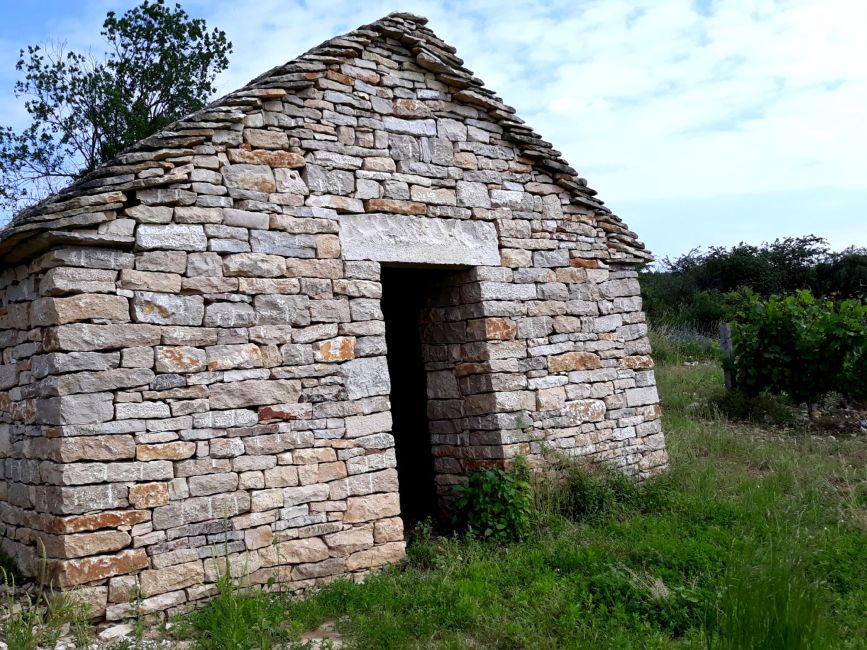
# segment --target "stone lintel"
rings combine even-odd
[[[343,215],[340,220],[340,238],[344,259],[413,264],[453,266],[500,265],[497,234],[493,224],[486,222],[375,213]]]

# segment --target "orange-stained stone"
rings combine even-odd
[[[354,79],[346,74],[343,74],[333,70],[327,70],[326,73],[326,78],[332,81],[346,85],[354,85]]]
[[[548,368],[550,372],[566,372],[580,370],[596,369],[601,368],[601,360],[597,355],[587,352],[570,352],[559,355],[548,357]]]
[[[594,259],[572,258],[569,262],[570,266],[580,268],[589,268],[593,269],[598,268],[598,261]]]
[[[309,404],[281,404],[277,405],[264,406],[258,409],[258,414],[259,422],[266,422],[278,420],[294,420],[312,418],[312,406]]]
[[[178,441],[175,442],[136,446],[136,456],[137,460],[145,461],[150,460],[181,460],[189,458],[195,453],[196,446],[194,442]]]
[[[426,214],[426,208],[425,204],[417,202],[383,198],[384,199],[370,199],[365,202],[367,212],[384,212],[401,214],[422,215]]]
[[[63,560],[49,563],[49,571],[53,582],[62,587],[71,587],[146,568],[149,564],[147,555],[144,549],[136,549],[121,552],[115,555],[105,555],[69,560]]]
[[[629,356],[622,358],[620,362],[622,367],[636,369],[647,369],[655,367],[653,360],[650,356],[644,355],[636,355],[634,356]]]
[[[45,520],[45,531],[57,534],[97,530],[103,528],[117,528],[123,526],[130,526],[150,520],[150,512],[131,511],[106,511],[98,513],[65,517],[51,517]]]
[[[283,151],[261,150],[230,149],[226,152],[231,163],[243,163],[262,164],[277,168],[299,168],[305,166],[306,163],[304,158],[301,154]]]
[[[157,482],[132,485],[129,489],[128,498],[135,508],[140,509],[150,508],[167,505],[169,502],[169,492],[168,483]]]
[[[505,318],[487,318],[468,321],[468,334],[471,339],[482,340],[513,340],[517,332],[517,326],[511,319]]]
[[[356,338],[351,337],[338,337],[328,340],[319,342],[316,350],[317,360],[324,362],[339,362],[354,359],[354,354]]]

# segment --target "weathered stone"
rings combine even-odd
[[[252,150],[239,149],[230,149],[226,152],[231,163],[246,163],[258,165],[265,165],[276,168],[299,168],[305,165],[304,157],[298,153],[282,151]]]
[[[600,358],[595,354],[588,352],[569,352],[564,354],[548,357],[548,367],[550,372],[562,372],[600,368],[602,364]]]
[[[50,297],[38,299],[33,302],[32,313],[32,322],[34,326],[57,325],[87,320],[126,322],[130,320],[128,300],[121,296],[112,296],[100,294],[82,294],[65,298]]]
[[[223,261],[223,273],[227,276],[272,277],[278,277],[284,274],[285,262],[282,257],[260,253],[240,253],[225,257]]]
[[[388,215],[349,215],[341,221],[341,246],[345,258],[352,260],[369,260],[391,262],[467,265],[491,264],[498,265],[500,259],[495,228],[488,223],[446,219],[418,218]]]
[[[206,355],[203,350],[197,348],[180,346],[178,347],[156,347],[155,367],[157,372],[172,373],[199,372],[207,368]]]
[[[400,505],[398,493],[387,493],[385,494],[375,494],[357,497],[351,497],[347,499],[347,509],[344,516],[344,521],[348,523],[371,521],[400,514]]]
[[[39,400],[37,404],[37,413],[42,423],[55,425],[76,424],[89,424],[109,421],[114,417],[113,397],[112,393],[91,393],[93,394],[60,396]]]
[[[348,399],[356,399],[378,395],[387,395],[390,390],[390,383],[388,369],[385,357],[371,357],[349,361],[341,365],[341,370],[344,375]]]
[[[300,388],[297,382],[282,380],[254,380],[237,382],[229,384],[216,384],[211,387],[210,403],[212,408],[223,409],[242,408],[248,406],[288,403],[293,403],[297,401],[300,394]]]
[[[159,570],[144,570],[139,575],[141,593],[143,597],[147,597],[189,587],[204,582],[205,576],[203,565],[201,560],[189,563],[179,564]]]
[[[113,270],[67,267],[60,267],[47,270],[39,284],[39,294],[47,296],[58,296],[73,293],[109,293],[114,291],[117,273]]]
[[[159,343],[161,339],[161,333],[160,328],[152,325],[119,325],[72,324],[50,329],[46,335],[46,350],[51,351],[57,350],[78,351],[85,351],[102,350],[140,345],[153,345]]]
[[[71,587],[107,578],[114,575],[124,574],[147,567],[148,559],[144,549],[135,549],[121,552],[115,555],[101,555],[85,558],[61,561],[52,566],[50,570],[55,581],[62,587]]]
[[[187,296],[140,291],[136,293],[132,303],[133,318],[135,322],[165,325],[177,325],[196,326],[202,324],[205,311],[203,298],[199,296]]]
[[[140,249],[147,250],[161,249],[185,251],[204,251],[207,247],[207,239],[203,227],[199,225],[185,225],[173,224],[159,225],[141,224],[136,230],[136,244]]]
[[[169,494],[168,483],[162,482],[155,483],[142,483],[130,486],[128,497],[131,504],[138,509],[144,509],[157,507],[169,504]]]
[[[232,164],[221,168],[226,187],[263,192],[274,192],[276,188],[274,174],[271,168],[265,165],[245,164]]]

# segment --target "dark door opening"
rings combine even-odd
[[[391,382],[391,404],[402,516],[407,531],[426,517],[436,518],[437,502],[434,467],[427,413],[427,379],[421,344],[420,320],[430,285],[438,273],[419,269],[382,267],[383,294],[381,303],[384,316],[388,366]]]

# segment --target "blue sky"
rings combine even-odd
[[[867,246],[867,134],[862,115],[867,102],[867,43],[867,3],[848,0],[732,0],[548,0],[405,0],[399,3],[382,0],[188,0],[182,3],[188,12],[226,30],[235,46],[230,68],[217,82],[224,93],[327,38],[399,9],[425,14],[438,35],[457,47],[466,64],[561,152],[659,257],[678,255],[697,246],[724,245],[811,233],[826,237],[834,247]],[[107,9],[122,11],[136,3],[125,0],[0,0],[0,122],[21,127],[25,114],[12,92],[18,50],[29,43],[65,40],[69,47],[101,51],[99,29]]]

